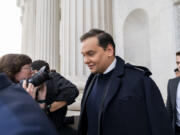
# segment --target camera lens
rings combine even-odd
[[[49,77],[49,72],[46,67],[47,66],[43,66],[39,71],[26,81],[29,83],[32,83],[35,87],[40,85],[51,77]]]

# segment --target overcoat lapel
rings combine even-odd
[[[177,92],[178,84],[180,80],[180,77],[176,78],[172,83],[172,87],[171,85],[172,89],[170,90],[174,90],[172,93],[173,105],[175,108],[176,100],[176,96]]]
[[[121,84],[121,82],[122,78],[121,78],[124,73],[124,62],[121,58],[117,57],[116,56],[117,61],[116,65],[111,77],[107,87],[107,94],[105,98],[104,105],[104,109],[105,111],[110,102],[116,94],[118,91]]]
[[[85,108],[86,101],[88,96],[90,92],[96,77],[95,75],[91,74],[91,75],[88,80],[87,83],[88,84],[90,84],[85,87],[85,92],[82,99],[82,103],[81,107],[82,111],[81,111],[82,113]]]

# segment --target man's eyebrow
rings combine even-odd
[[[93,50],[89,50],[85,52],[81,52],[81,54],[87,53],[86,54],[88,53],[95,52],[94,50]]]

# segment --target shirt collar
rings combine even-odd
[[[114,69],[117,61],[116,58],[115,58],[111,64],[110,66],[109,64],[109,66],[105,71],[103,74],[107,74],[108,73]]]

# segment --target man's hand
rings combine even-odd
[[[34,86],[32,83],[29,83],[27,87],[27,82],[28,81],[24,80],[22,85],[25,90],[31,95],[34,100],[36,96],[36,94],[37,88],[35,87]]]
[[[38,94],[37,101],[40,100],[46,100],[46,96],[47,90],[46,84],[44,83],[41,85],[37,87],[33,87],[35,86],[31,83],[28,84],[28,86],[27,86],[27,82],[28,81],[24,80],[22,85],[25,90],[31,95],[33,99],[36,99],[36,93],[38,89]],[[39,103],[39,105],[43,110],[45,107],[45,103]]]
[[[66,104],[67,106],[67,102],[65,101],[56,101],[51,104],[50,112],[53,112],[65,106]]]

